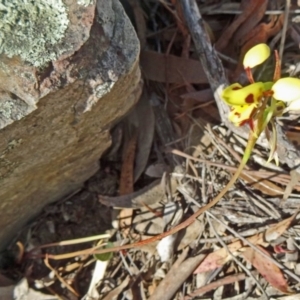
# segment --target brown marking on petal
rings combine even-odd
[[[236,87],[232,88],[232,90],[238,90],[242,88],[239,87]]]
[[[254,103],[254,96],[252,93],[250,94],[245,98],[245,102],[251,104],[249,103]]]
[[[279,112],[283,110],[285,108],[283,106],[279,106],[281,107],[277,106],[276,109],[277,112]]]
[[[234,115],[240,118],[241,116],[241,114],[237,112],[235,112]]]
[[[241,121],[239,124],[239,126],[242,126],[248,123],[249,121],[249,119],[248,119]]]

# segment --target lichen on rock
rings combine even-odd
[[[90,5],[94,3],[94,0],[79,0],[76,2],[80,5],[86,6]]]
[[[43,65],[49,61],[54,60],[65,50],[55,46],[63,38],[69,22],[67,11],[65,6],[62,0],[37,0],[33,1],[13,0],[2,0],[0,3],[0,53],[5,53],[9,58],[18,55],[24,60],[38,67]]]

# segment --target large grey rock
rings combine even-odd
[[[57,200],[81,187],[82,183],[97,171],[99,158],[110,144],[109,127],[129,110],[138,99],[140,91],[140,73],[138,64],[139,46],[135,33],[118,0],[66,0],[44,0],[28,1],[27,5],[24,0],[1,0],[0,6],[0,94],[0,249],[23,224],[42,209],[47,203]]]

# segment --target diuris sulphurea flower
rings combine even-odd
[[[298,109],[300,110],[300,79],[291,77],[284,78],[280,78],[280,64],[278,56],[276,56],[276,64],[273,81],[267,82],[256,82],[254,81],[251,69],[266,61],[270,55],[270,48],[265,44],[258,44],[249,50],[246,54],[243,61],[244,68],[250,83],[249,85],[243,87],[238,83],[234,83],[223,90],[222,94],[222,98],[230,107],[229,119],[235,126],[241,126],[247,123],[252,127],[253,124],[256,120],[256,112],[260,107],[264,99],[269,98],[264,109],[270,113],[272,113],[272,117],[280,116],[283,112],[285,107],[290,105],[293,110]]]
[[[274,122],[276,117],[281,116],[285,110],[293,109],[294,110],[300,110],[300,79],[291,77],[281,78],[280,61],[277,53],[275,50],[275,59],[276,61],[273,80],[266,82],[255,82],[252,72],[253,68],[265,62],[269,58],[271,51],[267,44],[258,44],[249,50],[246,54],[243,61],[244,68],[249,81],[249,85],[243,86],[238,83],[234,83],[223,90],[221,96],[224,102],[230,106],[229,119],[235,126],[241,126],[248,123],[256,140],[262,132],[266,130],[266,137],[268,137],[271,151],[268,162],[274,158],[278,165],[278,159],[276,153],[277,136]],[[247,150],[248,154],[247,161],[252,151]],[[253,143],[252,148],[255,147]]]
[[[247,122],[251,129],[246,147],[241,161],[235,173],[231,179],[218,195],[206,205],[198,210],[191,218],[196,218],[203,212],[217,204],[222,198],[232,187],[242,172],[250,157],[257,140],[263,131],[266,131],[266,137],[269,137],[270,151],[269,161],[274,158],[277,164],[278,160],[276,154],[276,146],[277,144],[274,119],[282,114],[285,107],[285,103],[293,103],[295,101],[300,101],[300,80],[295,78],[286,78],[280,79],[280,62],[277,51],[275,53],[276,63],[274,73],[273,80],[269,82],[256,82],[254,81],[251,69],[266,61],[270,55],[270,48],[265,44],[259,44],[248,51],[245,56],[244,63],[244,67],[250,84],[244,87],[238,83],[234,83],[222,91],[221,96],[225,103],[229,105],[231,109],[229,115],[229,119],[237,126],[241,126]],[[272,129],[272,135],[269,134]],[[290,92],[286,91],[290,88]]]

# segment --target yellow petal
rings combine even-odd
[[[230,99],[234,96],[233,95],[235,90],[240,90],[238,89],[244,88],[238,83],[234,83],[223,90],[222,95],[221,95],[223,100],[229,105],[235,105],[231,103],[233,102],[231,101],[236,102]]]
[[[286,102],[288,102],[296,100],[300,98],[300,79],[296,78],[289,77],[285,78],[282,78],[275,82],[275,83],[272,88],[273,92],[274,92],[273,96],[276,100],[280,100]]]
[[[270,55],[270,50],[269,46],[263,43],[261,43],[251,48],[245,55],[243,62],[244,68],[252,68],[262,63],[267,60]]]
[[[263,91],[265,90],[265,85],[261,82],[257,82],[244,87],[237,83],[233,84],[228,87],[223,91],[222,96],[223,99],[228,105],[233,106],[237,106],[253,104],[253,103],[258,104],[262,96]]]
[[[249,120],[251,117],[253,111],[256,107],[255,103],[250,105],[246,105],[237,107],[232,107],[230,112],[229,115],[229,119],[235,126],[239,126],[243,124],[244,122]]]

